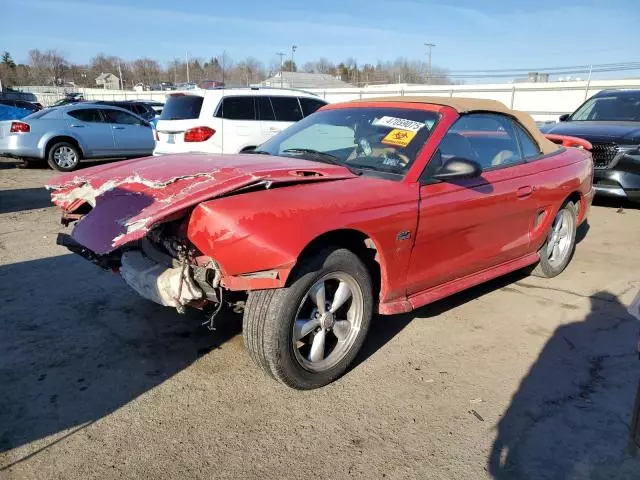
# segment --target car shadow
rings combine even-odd
[[[415,318],[433,318],[449,310],[474,300],[493,291],[498,290],[523,279],[529,276],[529,269],[522,269],[486,282],[440,300],[411,312],[394,316],[374,315],[365,343],[349,370],[362,363],[397,335]],[[582,242],[586,237],[590,228],[588,221],[584,221],[576,230],[576,243]]]
[[[194,310],[181,317],[172,309],[156,305],[141,298],[126,286],[117,274],[101,270],[74,254],[54,257],[0,266],[0,386],[0,453],[69,429],[73,432],[109,414],[186,368],[200,357],[214,350],[240,332],[241,322],[238,316],[230,312],[222,313],[214,333],[199,325],[203,319],[202,313]],[[0,466],[0,471],[10,468],[13,464]]]
[[[609,197],[600,196],[596,195],[593,200],[593,205],[596,206],[615,208],[620,209],[621,213],[624,209],[632,210],[636,210],[640,209],[640,202],[634,202],[625,198]]]
[[[590,297],[591,311],[583,320],[563,325],[555,330],[524,378],[497,426],[497,434],[488,461],[488,471],[495,479],[598,479],[602,478],[637,479],[640,471],[640,459],[631,455],[633,450],[630,433],[630,426],[638,383],[638,361],[635,344],[638,333],[638,322],[614,294],[606,291],[600,291]]]
[[[24,211],[42,208],[51,207],[50,193],[43,187],[39,188],[30,188],[16,189],[0,190],[0,214]]]
[[[447,311],[474,300],[493,291],[498,290],[527,277],[528,273],[520,270],[481,284],[422,307],[409,313],[390,316],[382,315],[375,315],[372,322],[364,344],[350,369],[355,368],[365,361],[397,335],[416,318],[425,319],[433,318]]]

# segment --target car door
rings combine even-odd
[[[269,119],[261,120],[262,128],[262,133],[265,141],[299,120],[303,118],[301,107],[297,97],[287,96],[268,96],[272,105],[274,114],[273,120]]]
[[[535,220],[536,206],[531,194],[533,190],[524,174],[522,154],[510,117],[494,114],[471,114],[462,116],[446,134],[422,175],[420,191],[419,220],[408,273],[408,295],[414,294],[519,258],[529,253],[530,232]],[[458,157],[477,161],[483,169],[481,177],[454,181],[437,181],[430,176],[448,160]]]
[[[85,156],[95,157],[112,155],[115,149],[114,136],[111,127],[105,121],[98,108],[80,108],[67,111],[69,126],[74,136],[80,139]]]
[[[249,96],[234,95],[232,96],[226,96],[222,99],[217,111],[216,116],[222,119],[222,153],[237,153],[248,147],[255,147],[261,143],[260,125],[256,118],[254,102],[254,96]]]
[[[152,130],[150,126],[147,122],[124,110],[112,108],[103,108],[101,110],[106,122],[110,127],[113,133],[115,148],[114,154],[127,156],[130,155],[148,155],[152,153],[155,143]]]

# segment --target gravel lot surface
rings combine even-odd
[[[54,244],[60,217],[42,186],[54,174],[46,169],[20,169],[9,159],[0,159],[0,478],[162,478],[266,478],[602,479],[640,479],[640,460],[629,446],[629,426],[640,375],[640,363],[635,352],[639,324],[626,310],[640,290],[640,210],[629,204],[601,203],[592,209],[588,228],[582,229],[575,257],[566,271],[556,279],[544,280],[515,273],[406,315],[377,318],[356,366],[340,380],[322,390],[295,392],[268,379],[250,363],[239,334],[239,317],[227,313],[216,333],[203,328],[195,311],[184,316],[141,299],[114,274],[105,272]]]

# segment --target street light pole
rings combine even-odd
[[[294,54],[297,48],[297,46],[296,45],[292,45],[291,54],[290,73],[291,71],[290,87],[293,87],[293,74],[294,58]]]
[[[189,54],[187,50],[185,57],[186,59],[186,71],[187,83],[190,83],[189,66]]]
[[[285,53],[279,52],[275,54],[280,57],[280,73],[281,85],[281,89],[283,86],[283,58],[285,55]]]
[[[436,46],[435,44],[431,43],[425,43],[424,45],[429,48],[428,49],[428,84],[431,84],[432,74],[432,48]]]

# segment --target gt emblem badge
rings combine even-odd
[[[397,234],[397,240],[401,241],[402,240],[406,240],[411,238],[411,231],[402,231]]]

